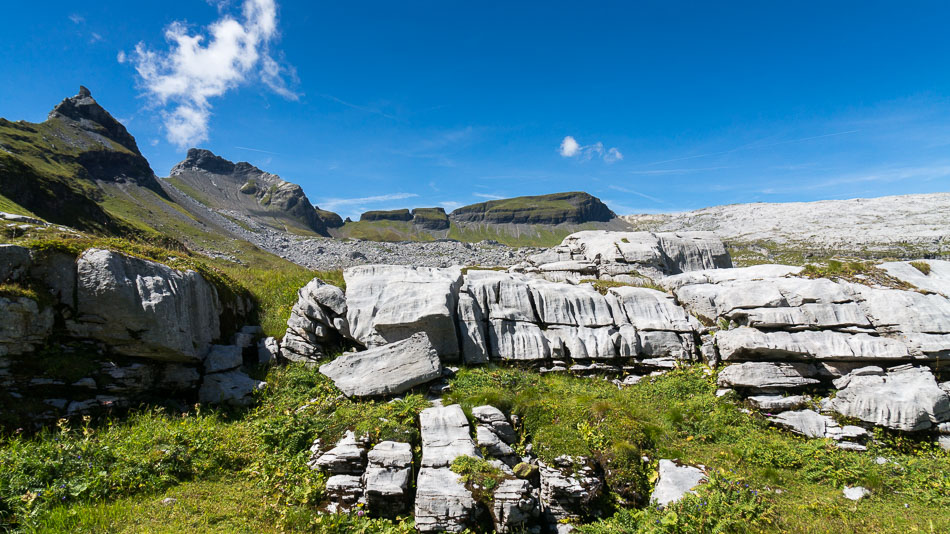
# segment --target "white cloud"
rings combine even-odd
[[[417,197],[419,196],[414,193],[394,193],[389,194],[365,197],[353,198],[330,198],[322,199],[318,204],[321,208],[331,210],[340,207],[378,203]]]
[[[438,205],[444,208],[448,213],[464,205],[460,202],[454,201],[441,201]]]
[[[562,141],[559,148],[559,153],[562,157],[569,158],[576,157],[582,161],[587,161],[596,156],[601,158],[607,163],[613,163],[623,159],[622,153],[616,148],[610,148],[605,150],[603,143],[599,142],[589,145],[580,145],[573,136],[565,136]]]
[[[126,62],[127,58],[126,54],[125,52],[120,50],[117,54],[116,60],[117,58],[118,63],[122,64]]]
[[[576,140],[571,136],[565,136],[561,143],[559,153],[564,157],[572,157],[576,155],[579,151],[580,147]]]
[[[71,14],[68,18],[75,24],[81,24],[85,22],[85,18],[82,16],[78,14]]]
[[[486,199],[493,200],[497,200],[506,198],[506,197],[494,194],[477,193],[473,193],[473,196]]]
[[[191,34],[184,23],[176,22],[166,27],[165,36],[170,45],[169,51],[153,51],[141,41],[136,47],[133,59],[121,54],[118,58],[120,62],[129,59],[135,64],[142,88],[154,105],[163,107],[171,105],[173,109],[162,112],[168,140],[183,149],[208,139],[208,124],[211,114],[210,99],[220,96],[246,82],[255,75],[274,92],[288,99],[296,99],[297,95],[287,88],[283,76],[294,76],[293,68],[281,66],[270,54],[270,45],[277,37],[277,7],[274,0],[243,0],[241,22],[226,13],[209,26],[205,33]]]

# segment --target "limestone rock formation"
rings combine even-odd
[[[539,461],[540,475],[540,496],[542,512],[549,525],[553,527],[560,523],[575,521],[594,512],[591,507],[601,496],[606,489],[599,466],[589,458],[574,458],[563,456],[555,459],[551,466]]]
[[[394,266],[368,265],[345,269],[347,317],[351,336],[367,347],[377,346],[405,339],[418,332],[426,332],[441,357],[447,360],[458,358],[459,346],[455,325],[458,288],[461,284],[461,273],[458,268],[440,269]]]
[[[399,394],[419,385],[441,377],[441,366],[439,358],[426,333],[420,332],[404,340],[358,352],[344,354],[320,367],[320,372],[332,379],[337,386],[349,397],[367,397]]]
[[[364,493],[367,506],[373,515],[392,518],[407,511],[413,457],[411,447],[408,443],[385,441],[376,445],[367,455],[367,467],[363,476]]]
[[[681,499],[688,493],[694,493],[693,489],[706,480],[705,468],[701,466],[682,465],[670,460],[661,459],[658,466],[659,474],[656,484],[650,498],[651,503],[664,507]]]
[[[892,368],[888,372],[854,373],[841,379],[841,388],[831,403],[832,408],[843,415],[878,425],[905,431],[922,430],[950,420],[950,395],[939,387],[931,371],[927,368],[906,365]]]
[[[223,309],[215,288],[194,271],[181,272],[158,263],[124,256],[108,250],[88,249],[77,260],[76,317],[67,323],[71,335],[103,341],[122,354],[172,361],[201,361],[213,340],[220,335],[219,317]]]
[[[346,318],[347,310],[346,299],[342,290],[324,282],[318,278],[315,278],[298,291],[298,300],[292,309],[285,335],[280,344],[280,356],[287,361],[313,363],[325,357],[327,345],[338,345],[345,339],[350,337],[348,323]]]
[[[474,443],[470,436],[470,429],[466,416],[458,404],[444,407],[434,407],[423,410],[420,414],[420,427],[422,439],[422,455],[421,466],[417,479],[414,512],[417,529],[421,532],[459,532],[470,526],[474,518],[476,503],[470,491],[466,489],[458,475],[448,468],[456,458],[463,455],[479,457]]]
[[[6,246],[0,248],[0,282],[37,291],[39,299],[26,290],[23,296],[0,297],[0,386],[5,396],[23,400],[16,403],[2,402],[1,412],[12,420],[27,416],[31,425],[68,415],[125,408],[156,399],[195,402],[245,404],[253,400],[253,393],[265,384],[251,379],[239,369],[243,362],[241,346],[214,344],[231,335],[220,326],[226,310],[231,321],[244,318],[248,305],[237,297],[220,298],[218,289],[196,272],[175,270],[165,265],[102,249],[88,249],[77,258],[67,253]],[[59,359],[61,365],[39,370],[29,362],[37,357]],[[50,409],[23,414],[18,408],[35,400]],[[235,334],[234,341],[255,335],[256,328],[245,328]],[[62,377],[78,371],[84,376],[67,380]]]
[[[691,271],[732,267],[731,259],[722,242],[713,234],[704,232],[678,233],[622,232],[598,230],[576,232],[566,237],[561,245],[540,254],[528,258],[527,263],[517,267],[517,270],[555,281],[571,280],[577,281],[583,278],[596,278],[635,284],[642,284],[650,279]]]

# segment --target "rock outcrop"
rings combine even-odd
[[[416,528],[421,532],[461,532],[475,521],[476,503],[470,491],[466,488],[459,475],[450,470],[451,463],[458,457],[464,455],[476,457],[480,456],[470,435],[470,426],[459,404],[450,406],[429,408],[420,412],[420,425],[422,440],[422,460],[416,484],[417,489],[414,510]]]
[[[442,359],[451,360],[457,358],[459,351],[455,322],[458,288],[461,284],[461,273],[459,269],[440,269],[394,266],[369,265],[345,269],[347,317],[351,336],[365,346],[373,347],[405,339],[418,332],[426,332]]]
[[[823,394],[837,389],[837,396],[823,408],[874,425],[905,431],[924,430],[950,418],[947,407],[950,398],[943,392],[929,367],[950,353],[950,300],[940,294],[903,289],[796,277],[797,269],[776,266],[695,272],[666,278],[660,283],[671,288],[679,303],[706,324],[722,327],[712,338],[715,360],[730,364],[719,372],[719,384],[755,398],[751,402],[770,412],[792,411],[808,403],[802,392]],[[796,416],[781,414],[772,421],[810,436],[855,439],[851,430],[841,433],[831,419],[816,413],[796,412]],[[887,264],[888,270],[908,281],[922,278],[923,272],[905,263]],[[930,261],[940,271],[946,262]],[[842,441],[845,447],[861,447],[849,441]],[[940,278],[935,276],[934,287],[940,287]]]
[[[346,340],[351,337],[347,315],[346,297],[340,288],[326,283],[318,278],[315,278],[298,291],[298,300],[292,309],[283,340],[279,343],[280,355],[284,360],[293,362],[314,363],[326,356],[327,347],[339,347]]]
[[[234,327],[222,321],[239,321],[248,314],[249,304],[228,290],[218,288],[193,271],[180,271],[158,263],[102,249],[88,249],[76,257],[62,252],[33,250],[11,245],[0,247],[0,282],[24,289],[21,296],[0,296],[0,414],[9,420],[26,417],[34,424],[64,416],[133,406],[143,402],[195,402],[246,404],[263,384],[241,372],[244,354],[242,346],[214,344],[227,341]],[[19,415],[18,409],[35,401],[49,408]],[[233,338],[253,340],[255,329],[242,329]]]
[[[221,336],[219,317],[223,310],[215,288],[194,271],[178,271],[158,263],[129,257],[108,250],[88,249],[76,261],[76,316],[67,322],[67,329],[76,337],[96,339],[105,343],[121,354],[172,361],[200,362],[208,351],[212,340]]]
[[[539,254],[529,257],[526,263],[516,266],[516,270],[555,281],[576,281],[587,278],[594,278],[640,285],[664,276],[705,269],[718,269],[732,267],[731,259],[722,242],[713,234],[706,232],[669,233],[631,232],[615,232],[599,230],[589,230],[575,233],[566,237],[561,245]]]
[[[360,352],[347,353],[320,367],[320,372],[332,379],[337,387],[350,397],[369,397],[391,395],[402,393],[416,386],[441,377],[442,370],[439,358],[426,333],[420,332],[406,339]]]

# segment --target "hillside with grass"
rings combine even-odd
[[[445,400],[469,407],[488,402],[520,416],[521,448],[531,445],[545,460],[564,453],[593,455],[605,462],[612,497],[605,505],[610,516],[579,529],[585,533],[788,532],[943,532],[950,528],[950,459],[945,452],[884,433],[867,455],[843,451],[822,440],[807,440],[772,429],[760,416],[746,413],[734,399],[715,396],[715,375],[699,365],[620,390],[607,383],[513,369],[485,368],[466,370],[452,381],[452,391]],[[393,402],[356,402],[345,399],[326,377],[301,365],[271,370],[266,377],[271,386],[259,399],[259,407],[241,411],[190,411],[183,413],[146,410],[126,419],[65,422],[34,437],[8,436],[1,445],[0,522],[27,531],[72,532],[202,531],[217,532],[414,533],[411,517],[380,521],[361,514],[318,514],[327,478],[306,466],[314,436],[333,443],[346,428],[365,432],[377,439],[419,440],[415,419],[427,402],[416,393]],[[663,457],[705,464],[714,474],[698,493],[664,509],[631,507],[643,499],[655,478],[655,461]],[[843,485],[871,487],[873,497],[854,503],[840,497]]]

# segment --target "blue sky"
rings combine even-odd
[[[315,204],[351,217],[370,209],[441,205],[450,208],[491,198],[583,189],[605,200],[618,213],[679,211],[720,204],[830,199],[950,190],[950,4],[943,2],[356,2],[325,3],[260,0],[149,2],[101,2],[18,2],[4,7],[4,32],[0,40],[0,117],[37,121],[81,84],[130,129],[158,175],[163,177],[193,143],[235,161],[246,160],[301,185]]]

